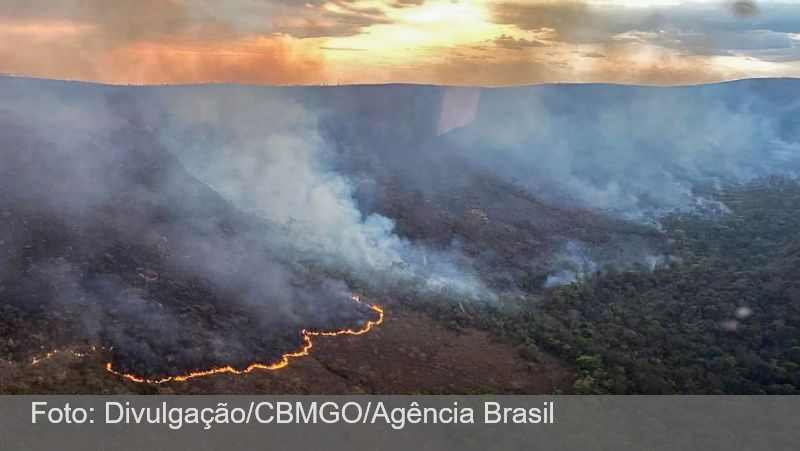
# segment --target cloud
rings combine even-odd
[[[140,84],[221,82],[232,81],[247,83],[310,83],[323,77],[323,59],[319,49],[290,38],[268,34],[249,34],[241,31],[236,23],[215,18],[198,10],[189,9],[193,2],[181,2],[173,0],[123,0],[111,3],[99,0],[54,0],[46,9],[42,1],[13,2],[0,8],[0,71],[49,78],[89,80],[113,83],[135,83]],[[24,3],[17,11],[15,3]],[[36,17],[38,11],[43,11],[42,17]]]
[[[724,56],[738,58],[743,69],[748,66],[747,60],[793,62],[800,60],[800,47],[794,33],[800,28],[800,9],[797,5],[769,4],[757,9],[753,2],[730,2],[723,4],[684,3],[680,5],[636,8],[575,2],[560,3],[546,1],[524,2],[505,1],[494,4],[492,20],[528,31],[551,30],[553,43],[578,47],[580,56],[608,56],[605,61],[584,65],[574,72],[574,81],[614,81],[628,83],[666,84],[706,82],[747,75],[740,72],[734,75],[729,70],[717,66],[713,57]]]
[[[554,30],[555,40],[563,42],[581,42],[596,43],[608,38],[616,31],[624,31],[627,25],[617,25],[616,20],[610,20],[614,17],[618,17],[617,13],[623,13],[626,19],[623,23],[630,21],[628,17],[630,13],[623,10],[617,11],[612,15],[606,16],[602,10],[593,8],[585,3],[576,1],[566,2],[538,2],[528,3],[503,1],[494,4],[492,8],[493,20],[497,23],[511,25],[519,29],[532,31],[544,29]]]
[[[369,26],[380,24],[387,24],[392,22],[381,8],[373,7],[360,7],[353,2],[345,1],[326,2],[322,7],[312,5],[303,9],[293,11],[288,15],[277,17],[273,20],[274,31],[287,34],[300,38],[339,37],[356,35]]]
[[[425,0],[393,0],[391,3],[392,6],[396,8],[404,8],[414,6],[419,6],[425,3]]]
[[[8,0],[0,5],[0,72],[43,77],[121,83],[190,83],[195,82],[304,83],[414,81],[424,83],[451,83],[461,81],[482,85],[499,85],[513,83],[610,81],[640,83],[705,82],[752,76],[795,76],[800,69],[800,5],[765,2],[688,2],[671,5],[630,7],[619,4],[582,1],[518,0],[489,0],[468,3],[439,0],[311,0],[304,2],[285,0],[210,2],[202,0],[121,0],[115,3],[101,0]],[[610,56],[605,63],[590,62],[600,55]],[[659,77],[655,70],[667,72]]]
[[[533,47],[545,47],[549,44],[538,40],[533,39],[515,38],[511,36],[503,35],[493,40],[496,46],[508,49],[521,49]]]
[[[89,26],[74,26],[68,22],[61,26],[59,22],[0,23],[0,71],[47,78],[90,80],[111,83],[132,83],[141,84],[225,82],[286,84],[291,83],[313,83],[323,78],[324,64],[318,49],[293,39],[277,36],[253,37],[236,37],[206,41],[185,36],[180,40],[133,40],[95,46],[97,30]]]
[[[696,55],[686,55],[674,50],[656,46],[648,46],[635,43],[610,43],[601,47],[597,54],[605,57],[584,58],[587,62],[575,76],[586,81],[594,80],[628,84],[639,84],[664,86],[713,82],[725,78],[724,74],[715,67],[708,57]]]
[[[183,34],[188,29],[198,23],[197,19],[192,17],[191,11],[186,8],[187,4],[174,0],[122,0],[111,2],[100,0],[10,0],[0,5],[0,20],[27,20],[46,21],[51,20],[69,21],[75,23],[91,24],[96,32],[94,45],[112,45],[117,42],[145,39],[153,39]]]
[[[157,83],[211,83],[235,80],[240,83],[261,83],[274,84],[313,83],[322,77],[323,65],[319,58],[314,57],[316,51],[288,38],[273,37],[263,38],[256,37],[206,45],[202,43],[190,43],[179,45],[156,43],[135,43],[115,49],[101,57],[100,61],[105,71],[105,79],[118,82],[131,81],[138,84]]]

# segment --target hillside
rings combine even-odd
[[[793,393],[798,385],[795,350],[797,223],[798,103],[786,94],[799,88],[797,80],[756,80],[678,88],[651,88],[608,85],[555,85],[484,89],[400,85],[311,88],[234,86],[118,87],[0,77],[0,357],[9,363],[0,375],[3,392],[206,392],[337,393],[366,392]],[[182,384],[136,385],[104,371],[105,362],[130,377],[158,380],[226,366],[240,372],[256,361],[267,365],[303,348],[307,331],[349,331],[360,336],[314,338],[314,352],[279,371],[205,377]],[[370,302],[385,308],[387,321],[373,329],[376,311]],[[31,367],[29,362],[57,348],[62,354]]]

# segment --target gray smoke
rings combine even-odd
[[[245,147],[240,158],[263,169],[260,174],[250,173],[252,186],[227,184],[226,189],[248,189],[273,201],[274,215],[260,204],[265,221],[277,218],[278,231],[240,212],[235,194],[247,193],[221,190],[222,196],[187,172],[178,154],[161,142],[167,134],[159,121],[176,115],[157,97],[144,90],[6,79],[0,92],[0,147],[3,163],[0,174],[0,201],[3,263],[0,284],[5,305],[12,306],[31,321],[55,320],[72,331],[63,338],[68,346],[77,343],[112,345],[122,367],[144,375],[156,376],[232,362],[239,365],[262,359],[271,360],[281,351],[296,349],[300,328],[319,330],[362,323],[365,312],[350,301],[352,291],[343,278],[311,267],[301,256],[284,252],[288,249],[302,249],[319,264],[332,266],[335,261],[355,261],[361,255],[379,270],[385,268],[385,258],[398,258],[390,247],[401,241],[387,230],[362,224],[355,211],[348,211],[346,181],[314,170],[308,155],[303,155],[305,130],[290,118],[287,128],[259,136],[279,151],[257,162]],[[311,231],[293,227],[289,216],[310,208],[322,220],[329,211],[317,211],[331,202],[336,222]],[[358,250],[345,255],[346,247],[323,247],[323,241],[349,240]],[[241,129],[221,130],[226,125],[203,123],[220,135],[242,133]],[[38,335],[28,337],[28,348],[38,348]],[[297,184],[285,173],[295,173],[306,178]],[[305,188],[281,206],[276,202]],[[337,234],[342,229],[361,227],[360,231]]]
[[[549,288],[565,285],[569,285],[586,279],[599,271],[609,269],[617,270],[636,269],[651,271],[672,264],[678,264],[679,260],[673,256],[651,253],[647,246],[640,243],[614,255],[608,255],[603,249],[593,248],[577,241],[568,240],[562,250],[555,253],[549,266],[552,270],[545,280],[544,287]]]
[[[724,213],[726,208],[706,194],[713,189],[772,175],[796,176],[800,167],[800,145],[795,118],[799,103],[779,98],[781,90],[791,92],[793,80],[755,81],[706,86],[662,89],[615,86],[543,86],[497,90],[484,90],[477,119],[471,124],[448,135],[464,154],[552,202],[607,210],[623,218],[654,223],[663,214],[677,210],[717,214]]]
[[[334,168],[338,157],[320,134],[318,114],[287,93],[273,90],[264,90],[253,96],[253,88],[231,88],[163,90],[156,96],[168,123],[158,126],[162,144],[196,176],[239,208],[253,214],[272,226],[264,240],[301,260],[310,259],[332,267],[348,268],[369,280],[378,280],[382,283],[414,283],[418,289],[429,289],[477,297],[490,295],[457,253],[429,250],[394,234],[394,220],[376,213],[362,214],[354,199],[354,187],[348,176]]]
[[[204,87],[133,89],[6,79],[12,89],[1,90],[2,114],[10,128],[6,139],[21,131],[49,150],[32,154],[8,153],[25,170],[15,173],[9,185],[29,194],[33,191],[54,210],[76,214],[89,211],[125,195],[133,197],[126,175],[135,169],[136,158],[176,158],[182,171],[161,175],[159,191],[135,193],[142,196],[178,199],[190,209],[207,203],[205,199],[184,192],[185,169],[236,208],[266,224],[258,236],[248,236],[290,262],[311,261],[330,268],[352,271],[360,278],[381,284],[390,283],[413,284],[416,288],[472,296],[490,296],[457,252],[429,250],[394,234],[394,221],[377,213],[362,214],[353,198],[353,187],[348,177],[334,168],[335,155],[319,133],[318,119],[314,111],[297,100],[290,92],[266,88],[244,87]],[[226,281],[243,265],[250,243],[232,242],[210,230],[214,225],[197,221],[194,226],[202,229],[203,243],[188,243],[177,234],[167,247],[184,246],[196,252],[211,247],[202,263],[191,264]],[[173,171],[168,165],[143,170]]]

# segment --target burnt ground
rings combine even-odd
[[[153,386],[128,382],[103,370],[106,362],[151,378],[232,363],[241,368],[256,360],[273,361],[279,353],[292,351],[301,343],[298,331],[312,323],[316,329],[329,329],[357,325],[373,315],[345,305],[339,318],[328,317],[313,323],[313,316],[300,305],[295,316],[306,322],[259,323],[251,306],[206,280],[192,276],[169,264],[179,238],[167,234],[191,229],[175,229],[176,218],[165,212],[158,220],[145,216],[149,209],[138,214],[141,231],[115,207],[94,213],[94,221],[72,220],[7,199],[0,203],[0,228],[6,241],[1,247],[6,253],[0,295],[2,299],[0,329],[0,392],[42,394],[101,393],[341,394],[358,393],[400,394],[409,393],[519,393],[538,394],[570,391],[572,380],[570,369],[557,359],[540,353],[535,360],[515,343],[505,342],[476,329],[456,329],[400,303],[389,301],[385,323],[368,334],[355,337],[315,338],[312,356],[293,360],[289,367],[276,372],[258,371],[244,376],[220,375],[186,382]],[[28,361],[53,349],[86,348],[94,344],[115,348],[80,358],[62,354],[34,367]],[[207,218],[230,218],[222,225],[233,235],[248,227],[225,209],[208,212]],[[150,309],[179,318],[178,327],[168,332],[151,324],[162,316],[150,314]],[[89,294],[104,298],[105,302],[79,302]],[[478,227],[491,227],[489,218],[478,220]],[[231,347],[206,352],[218,343]],[[102,283],[113,276],[114,284]]]
[[[110,348],[110,359],[119,370],[155,379],[203,368],[231,365],[241,368],[256,360],[272,361],[302,345],[299,330],[334,330],[360,327],[373,313],[367,308],[353,302],[344,288],[321,276],[298,269],[290,273],[258,245],[258,240],[243,238],[247,225],[219,212],[202,220],[226,229],[225,234],[236,239],[215,242],[221,235],[192,227],[178,214],[138,203],[129,206],[124,202],[87,212],[89,219],[56,214],[27,200],[7,198],[0,201],[0,253],[0,358],[24,362],[48,349],[84,348],[97,344]],[[261,275],[269,283],[280,276],[280,285],[272,290],[259,284]],[[253,244],[247,252],[225,246],[245,241]],[[202,267],[219,262],[221,273],[208,273]],[[196,247],[196,242],[210,247],[210,251]],[[227,251],[235,260],[224,259]]]
[[[82,358],[62,355],[34,366],[17,362],[0,362],[0,392],[36,394],[364,394],[470,394],[479,393],[534,394],[568,393],[572,382],[571,369],[552,357],[542,353],[536,361],[521,356],[522,348],[511,343],[495,340],[484,332],[471,329],[452,329],[425,315],[398,305],[388,306],[386,322],[368,334],[354,337],[316,338],[311,356],[295,360],[286,368],[276,371],[257,371],[244,376],[221,375],[179,383],[169,383],[156,386],[127,382],[102,370],[104,354],[98,353]]]
[[[32,139],[22,127],[0,128],[4,165],[0,173],[0,327],[0,391],[7,393],[262,393],[553,393],[571,386],[570,370],[554,359],[545,356],[533,364],[514,343],[499,342],[480,330],[446,328],[442,322],[391,302],[385,324],[364,337],[315,338],[315,353],[278,372],[259,372],[245,376],[216,376],[183,384],[153,386],[130,383],[104,371],[104,363],[111,360],[115,368],[151,379],[229,364],[242,368],[254,361],[270,362],[301,345],[300,329],[327,330],[359,326],[374,313],[350,301],[343,279],[326,275],[325,271],[283,260],[281,254],[259,244],[265,226],[237,210],[166,154],[132,117],[115,135],[118,165],[105,168],[102,196],[84,203],[88,194],[63,196],[77,189],[67,177],[54,181],[49,178],[76,162],[67,158],[54,162],[54,150]],[[85,349],[96,344],[112,349],[78,359],[64,354],[31,368],[30,359],[54,349]],[[87,149],[90,158],[103,158],[105,149]],[[275,293],[275,285],[283,287],[283,293]],[[469,210],[460,217],[472,220]],[[443,220],[430,214],[431,221]]]

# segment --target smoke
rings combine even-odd
[[[716,196],[731,186],[774,175],[797,176],[800,165],[800,129],[795,121],[800,105],[783,94],[797,88],[795,80],[752,80],[725,84],[671,88],[656,88],[607,85],[552,85],[470,90],[470,102],[452,102],[452,92],[460,95],[464,89],[398,86],[341,88],[332,92],[315,92],[313,97],[326,120],[326,142],[336,143],[346,163],[339,163],[358,183],[356,195],[364,205],[396,220],[401,233],[439,242],[454,238],[462,243],[491,287],[525,285],[526,276],[539,281],[541,272],[567,283],[608,266],[654,268],[670,262],[665,253],[670,243],[660,231],[662,217],[673,212],[688,212],[715,218],[730,211]],[[571,242],[589,256],[584,262],[569,249]]]
[[[0,208],[5,213],[0,229],[9,249],[4,254],[0,285],[14,294],[3,299],[27,319],[50,318],[44,328],[65,328],[64,345],[100,343],[113,349],[114,367],[148,377],[160,377],[192,369],[231,364],[241,367],[254,361],[268,361],[301,345],[300,329],[323,330],[357,326],[373,312],[350,301],[354,283],[373,292],[390,293],[393,287],[471,296],[489,293],[470,273],[458,252],[429,250],[394,234],[394,221],[377,213],[363,215],[353,199],[353,188],[347,176],[334,170],[333,154],[319,135],[316,116],[286,93],[260,88],[206,87],[158,89],[117,88],[5,78],[0,93],[0,149],[3,157]],[[43,297],[42,308],[25,302],[31,292]],[[33,341],[26,348],[38,349]]]
[[[658,229],[659,219],[674,210],[720,216],[728,211],[713,195],[731,185],[774,174],[797,176],[800,130],[795,120],[800,104],[784,96],[798,86],[791,80],[752,81],[709,86],[664,89],[612,86],[539,86],[469,91],[468,102],[457,102],[441,114],[447,88],[395,86],[290,89],[231,86],[131,88],[0,78],[0,281],[4,305],[25,322],[60,332],[62,339],[113,346],[115,367],[151,377],[222,364],[242,365],[298,348],[301,330],[361,325],[370,312],[349,301],[355,286],[380,294],[458,295],[485,299],[577,282],[606,267],[655,269],[672,263],[663,250],[668,243]],[[43,345],[32,335],[26,338],[29,350]]]
[[[352,190],[346,177],[331,170],[326,162],[325,145],[316,133],[317,126],[314,117],[294,100],[279,93],[253,96],[249,89],[217,91],[212,88],[212,95],[184,90],[164,101],[168,110],[169,125],[160,129],[167,148],[174,151],[183,164],[201,180],[242,209],[253,213],[277,227],[274,236],[305,253],[315,253],[331,264],[338,262],[352,267],[386,270],[403,261],[401,253],[406,244],[392,234],[393,223],[388,219],[377,215],[362,216],[352,200]]]
[[[264,228],[193,176],[159,142],[159,134],[149,126],[164,114],[136,90],[6,79],[2,81],[0,148],[4,163],[0,174],[3,248],[3,306],[23,318],[27,328],[39,323],[39,330],[54,332],[45,343],[41,334],[23,335],[26,352],[59,343],[66,346],[100,344],[112,349],[115,367],[145,376],[161,376],[201,368],[230,364],[242,366],[254,361],[269,361],[301,344],[300,329],[324,330],[358,325],[371,313],[350,301],[351,291],[343,279],[301,264],[265,238]]]
[[[319,116],[314,111],[284,91],[259,89],[230,87],[226,88],[186,88],[161,91],[156,97],[163,108],[168,122],[159,128],[163,144],[197,177],[240,209],[251,213],[272,227],[263,238],[272,246],[303,259],[312,260],[331,267],[346,268],[368,279],[382,283],[415,283],[417,288],[449,291],[459,295],[490,296],[488,292],[453,252],[442,252],[426,249],[396,235],[394,220],[376,213],[362,214],[354,198],[354,187],[349,177],[335,169],[339,156],[320,134]]]
[[[613,86],[542,86],[484,92],[478,117],[474,123],[447,136],[464,154],[552,202],[606,210],[622,218],[653,223],[663,214],[676,210],[721,214],[727,208],[706,194],[718,187],[746,182],[759,177],[773,175],[796,176],[800,167],[798,131],[791,118],[797,114],[798,104],[778,101],[778,92],[794,82],[787,80],[762,83],[757,81],[695,87],[660,89]]]
[[[555,273],[548,275],[545,284],[546,288],[562,285],[566,285],[574,283],[597,271],[599,265],[588,257],[580,244],[573,241],[569,241],[564,252],[556,256],[555,267],[560,268]]]
[[[549,265],[552,272],[548,274],[544,284],[545,288],[568,285],[581,281],[602,270],[622,270],[634,268],[652,271],[670,264],[679,262],[675,257],[662,254],[655,254],[645,245],[641,243],[622,249],[610,256],[607,249],[588,246],[584,243],[569,239],[562,250],[554,254]]]

